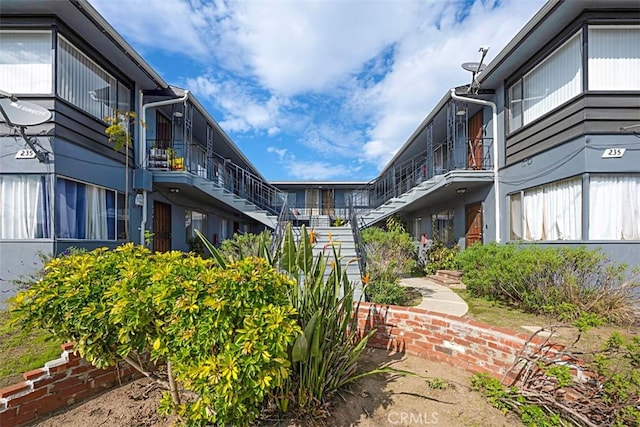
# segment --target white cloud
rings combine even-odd
[[[317,178],[348,176],[352,168],[336,165],[340,160],[347,164],[360,163],[382,167],[402,145],[450,87],[468,83],[471,75],[459,67],[462,62],[478,61],[478,46],[491,45],[489,59],[495,55],[542,5],[545,0],[477,0],[465,11],[466,1],[385,1],[359,0],[349,1],[295,0],[235,2],[195,0],[90,0],[105,17],[136,46],[149,51],[160,50],[185,56],[203,65],[200,76],[184,76],[186,84],[198,97],[206,99],[222,112],[221,125],[228,133],[258,132],[265,140],[265,145],[273,144],[272,137],[293,136],[288,146],[286,172],[304,179],[314,170]],[[313,149],[320,158],[308,162],[294,159],[295,144]]]
[[[502,1],[498,6],[492,1],[476,1],[463,22],[456,22],[457,10],[449,5],[443,8],[437,16],[438,20],[428,19],[415,31],[408,33],[397,45],[392,69],[383,80],[373,86],[362,86],[353,92],[348,102],[353,108],[373,117],[373,122],[368,131],[368,139],[364,144],[364,160],[382,167],[405,142],[425,117],[435,106],[449,88],[468,83],[471,75],[460,67],[460,63],[479,60],[478,47],[487,45],[492,46],[488,60],[496,55],[538,9],[542,1],[511,1]],[[433,10],[441,6],[436,4]]]
[[[286,172],[291,179],[318,181],[329,180],[351,175],[359,171],[363,166],[352,166],[343,164],[324,162],[326,161],[302,160],[298,160],[295,155],[291,153],[285,148],[279,148],[272,146],[267,148],[267,152],[276,154],[278,158],[278,162]]]
[[[251,130],[264,130],[270,135],[276,135],[279,129],[277,125],[282,107],[289,104],[288,100],[274,95],[267,95],[266,99],[262,100],[254,94],[253,88],[248,85],[232,80],[221,80],[207,76],[186,79],[186,86],[199,98],[208,99],[225,113],[219,124],[227,131],[245,132]]]

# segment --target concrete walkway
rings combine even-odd
[[[419,291],[423,296],[422,302],[416,306],[418,308],[456,316],[462,316],[466,314],[468,310],[468,306],[463,299],[449,288],[435,283],[429,279],[418,277],[412,278],[404,278],[400,280],[400,285],[411,287]]]

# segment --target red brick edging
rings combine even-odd
[[[544,339],[540,337],[530,339],[529,335],[455,316],[433,312],[421,309],[396,306],[383,306],[372,303],[364,302],[360,304],[358,315],[358,328],[365,333],[377,329],[367,344],[372,347],[401,352],[427,359],[442,362],[472,372],[485,372],[499,379],[506,374],[527,342],[535,346],[544,345]],[[545,352],[560,352],[564,347],[552,345],[541,350]]]
[[[443,362],[470,372],[485,372],[499,379],[503,377],[529,339],[529,335],[459,317],[413,308],[394,306],[382,306],[372,303],[362,302],[358,310],[358,327],[363,333],[376,329],[369,342],[370,347],[402,352],[426,359]],[[61,358],[46,363],[44,367],[23,374],[25,381],[0,389],[0,427],[19,426],[47,416],[53,412],[99,394],[108,389],[127,382],[141,376],[127,364],[104,370],[96,368],[72,352],[73,344],[63,344]],[[529,342],[535,345],[544,344],[544,339],[536,337]],[[563,349],[558,346],[552,346],[543,351],[554,352]]]
[[[126,383],[140,375],[127,364],[123,364],[107,369],[98,369],[72,352],[73,344],[63,344],[61,357],[48,362],[42,367],[23,374],[24,381],[0,389],[0,427],[13,427],[26,424],[47,416],[56,411],[79,402],[89,397],[94,396],[118,385]]]

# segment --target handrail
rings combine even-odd
[[[360,233],[360,225],[358,222],[359,219],[357,211],[354,207],[352,196],[349,196],[349,220],[353,235],[355,246],[355,250],[358,257],[358,262],[359,264],[361,277],[366,277],[366,251],[365,246]]]
[[[276,226],[272,235],[272,238],[270,246],[270,252],[273,256],[277,250],[280,246],[284,237],[285,228],[288,221],[288,216],[289,212],[288,205],[288,195],[285,193],[283,204],[277,219]]]
[[[465,150],[463,154],[455,153],[456,146],[451,147],[445,140],[435,145],[432,153],[429,157],[426,150],[422,151],[411,158],[391,167],[381,176],[354,191],[361,200],[354,201],[354,208],[360,216],[382,205],[394,197],[399,197],[403,194],[408,192],[423,182],[436,176],[445,174],[454,170],[493,170],[493,163],[491,153],[493,138],[467,138],[465,144],[461,144]],[[483,145],[483,155],[480,162],[475,158],[475,154],[471,148],[479,139]],[[433,159],[435,153],[440,157]],[[455,164],[457,159],[460,164]]]
[[[280,201],[285,199],[286,194],[251,172],[234,163],[228,159],[224,159],[215,153],[210,153],[208,158],[205,149],[197,144],[186,145],[180,140],[169,141],[161,140],[149,140],[147,157],[149,170],[181,171],[192,173],[205,179],[214,186],[244,199],[273,215],[279,215],[282,210]],[[214,159],[219,161],[214,163]]]

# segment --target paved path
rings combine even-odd
[[[468,306],[464,300],[457,294],[447,287],[437,284],[426,278],[417,277],[415,278],[404,278],[399,281],[401,285],[412,287],[418,290],[423,296],[422,302],[415,307],[436,312],[458,316],[462,316],[466,314],[468,310]]]

